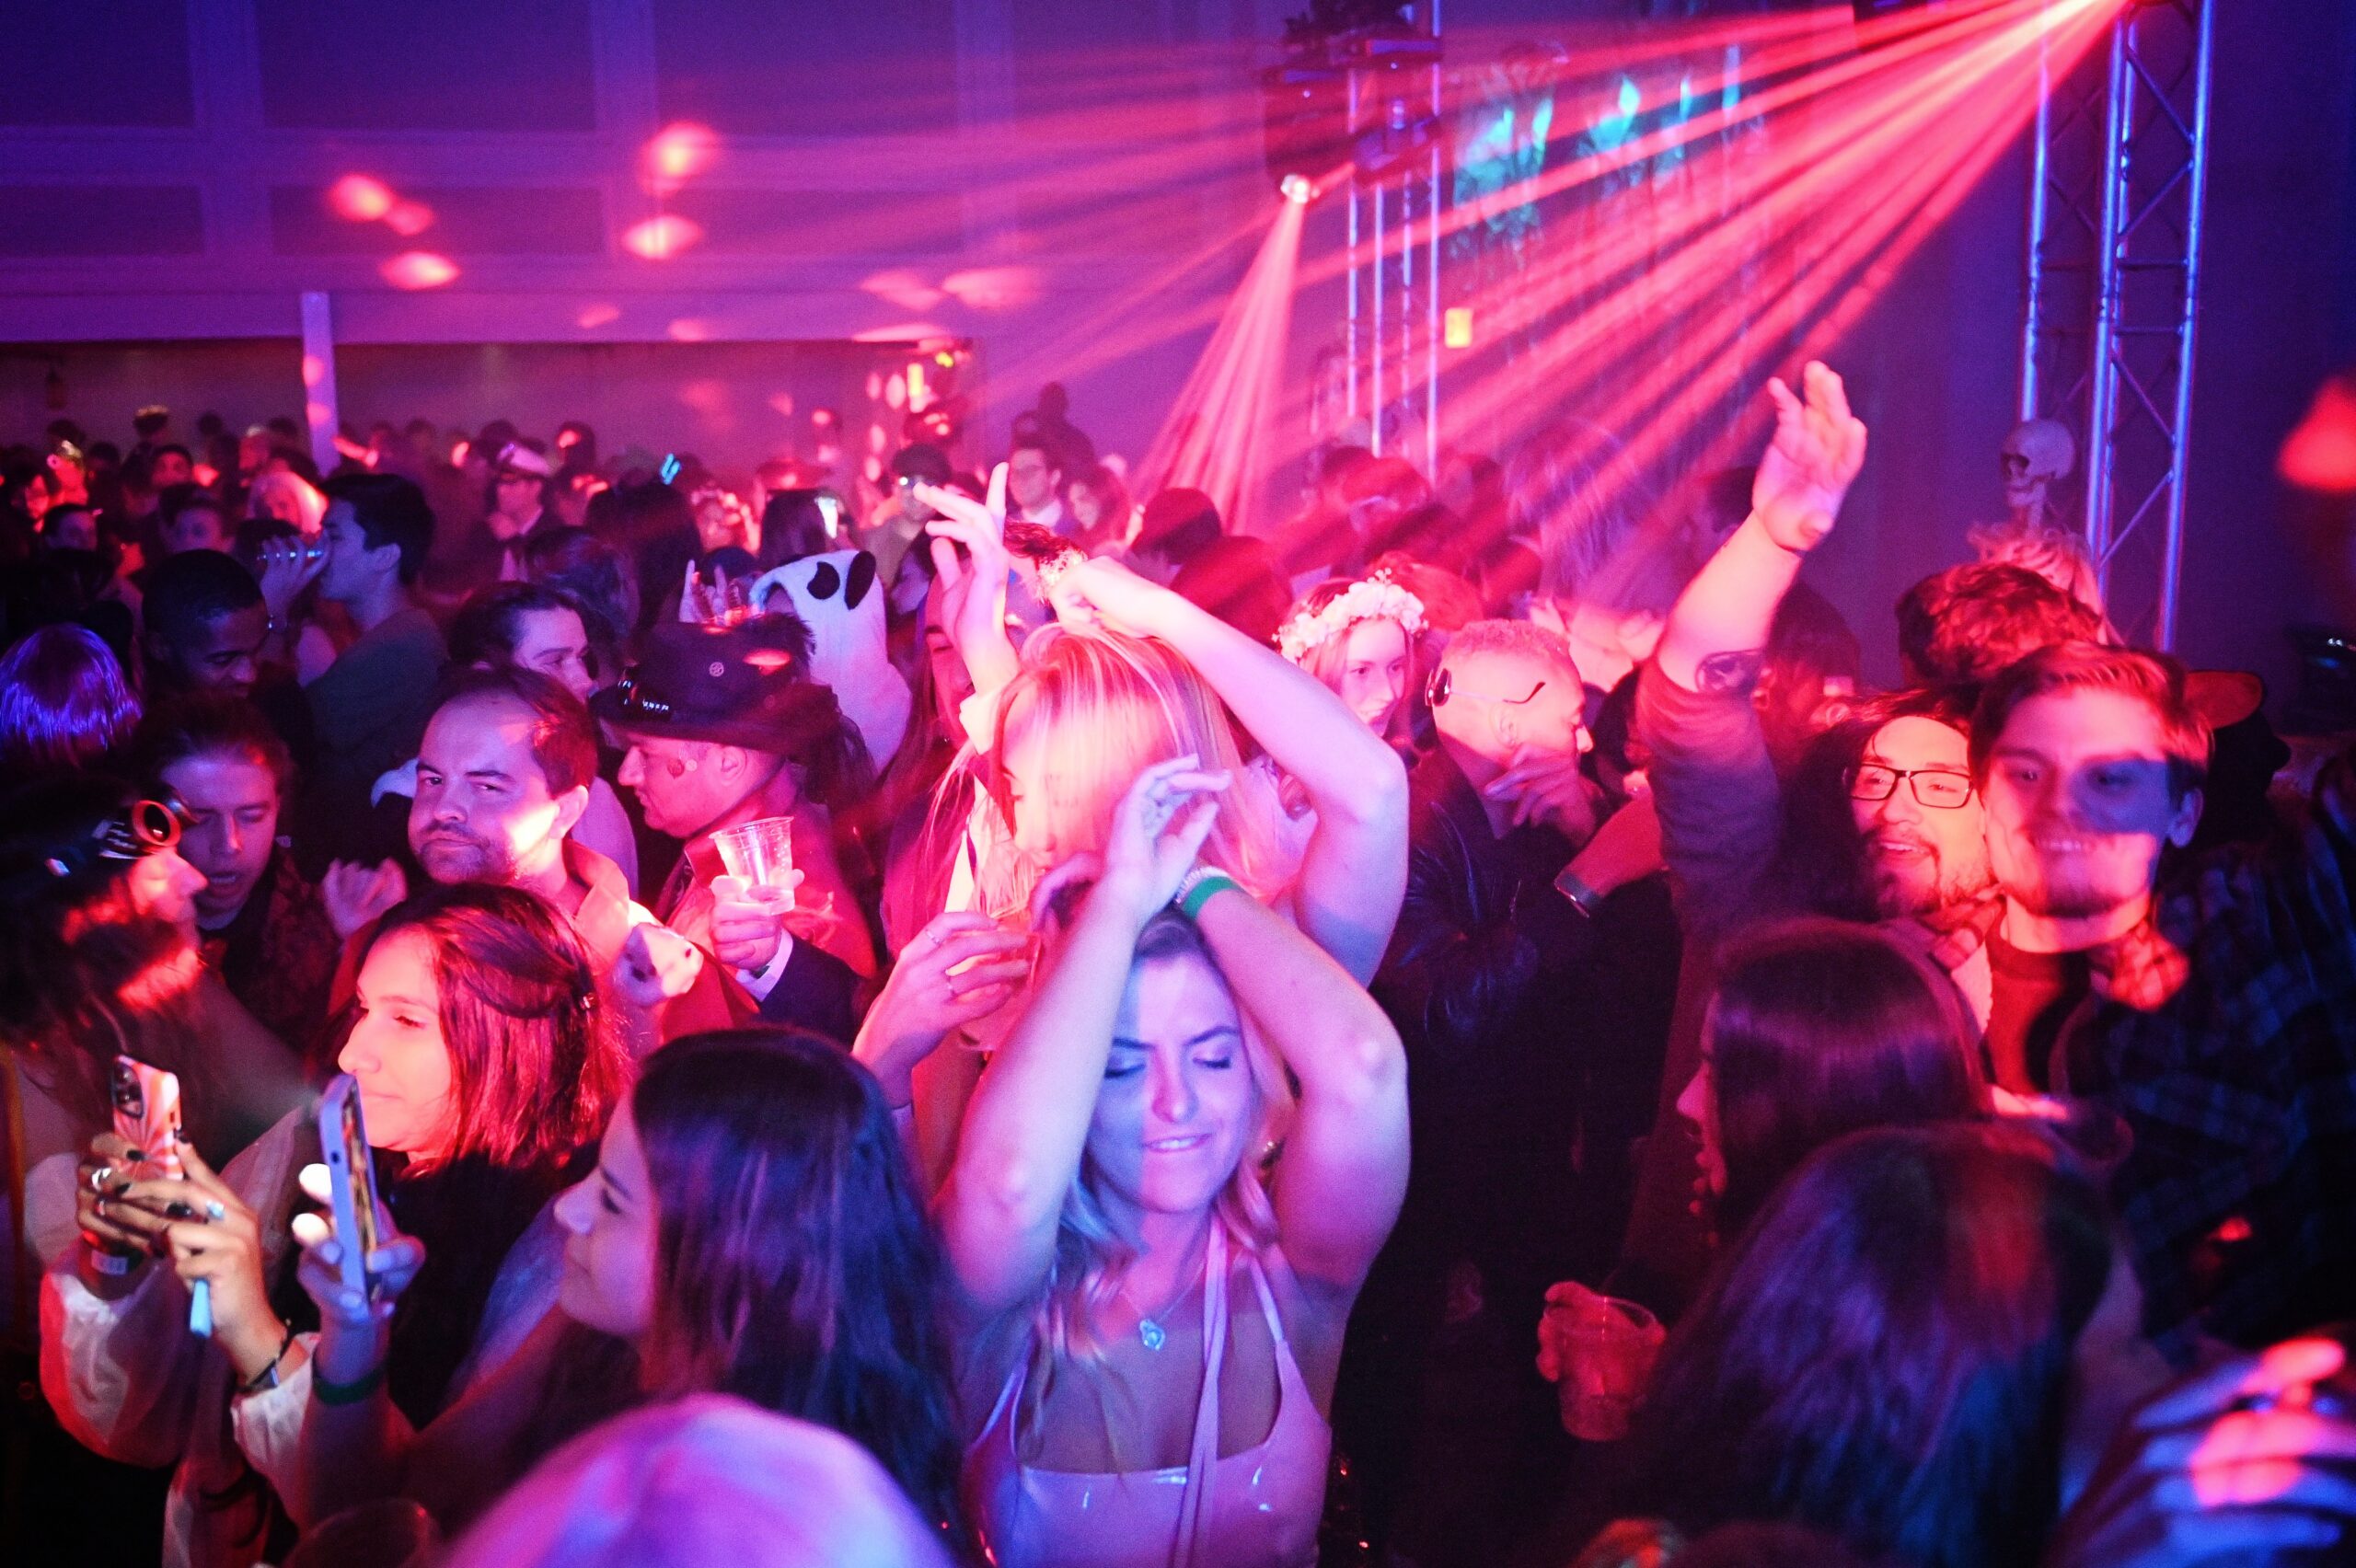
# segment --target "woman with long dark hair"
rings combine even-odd
[[[558,1202],[566,1240],[560,1310],[510,1363],[439,1420],[413,1433],[381,1400],[315,1410],[302,1437],[309,1513],[397,1491],[416,1497],[455,1530],[551,1448],[593,1421],[632,1404],[695,1393],[722,1392],[843,1432],[865,1446],[962,1553],[967,1544],[955,1493],[957,1453],[949,1404],[949,1342],[939,1320],[941,1258],[877,1084],[834,1043],[796,1031],[739,1030],[687,1036],[655,1052],[606,1135],[596,1172]],[[341,1306],[340,1239],[313,1248],[302,1278],[320,1305],[324,1328],[316,1356],[339,1380],[375,1375],[375,1309]]]
[[[1990,1112],[1990,1096],[1954,986],[1877,928],[1807,917],[1766,928],[1746,938],[1723,958],[1703,1025],[1702,1065],[1676,1104],[1701,1134],[1703,1176],[1713,1191],[1712,1215],[1720,1236],[1731,1238],[1748,1222],[1777,1183],[1816,1148],[1850,1131],[1974,1117]]]
[[[1831,1531],[1865,1557],[1913,1568],[1987,1568],[2038,1562],[2065,1498],[2108,1438],[2119,1408],[2164,1382],[2166,1371],[2139,1335],[2142,1296],[2096,1188],[2033,1130],[1990,1122],[1856,1133],[1817,1152],[1773,1194],[1670,1336],[1627,1444],[1616,1513],[1657,1521],[1688,1537],[1736,1520],[1785,1520]]]
[[[355,1015],[337,1063],[356,1078],[379,1183],[394,1225],[426,1246],[428,1257],[380,1260],[405,1288],[375,1321],[386,1340],[381,1385],[404,1419],[422,1425],[510,1355],[553,1305],[562,1242],[549,1202],[579,1171],[626,1083],[627,1063],[592,963],[568,922],[537,895],[501,885],[438,886],[388,913],[360,963]],[[316,1124],[308,1109],[295,1111],[216,1175],[211,1162],[184,1147],[185,1181],[155,1177],[121,1137],[94,1138],[75,1188],[84,1243],[52,1266],[45,1321],[60,1331],[43,1344],[43,1384],[70,1430],[98,1451],[178,1466],[165,1545],[174,1562],[245,1564],[265,1553],[277,1519],[268,1482],[287,1496],[298,1434],[314,1405],[368,1394],[316,1379],[304,1334],[315,1313],[293,1275],[297,1171],[318,1157]],[[191,1286],[209,1282],[211,1339],[189,1332]],[[102,1249],[133,1259],[128,1274],[106,1266]]]

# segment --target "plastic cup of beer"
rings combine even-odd
[[[1566,1433],[1584,1441],[1612,1441],[1626,1435],[1634,1408],[1642,1400],[1666,1334],[1661,1323],[1640,1304],[1602,1295],[1573,1285],[1552,1291],[1545,1314],[1562,1371],[1557,1385],[1562,1424]]]

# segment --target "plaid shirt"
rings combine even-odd
[[[2220,851],[2190,863],[2163,887],[2150,924],[2095,957],[2095,995],[2067,1030],[2060,1055],[2069,1090],[2110,1106],[2130,1124],[2135,1143],[2112,1188],[2146,1294],[2146,1325],[2168,1352],[2185,1353],[2196,1330],[2250,1344],[2356,1310],[2356,753],[2328,767],[2297,835],[2263,851]]]

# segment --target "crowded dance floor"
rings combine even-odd
[[[2212,0],[882,0],[851,8],[721,0],[49,1],[12,19],[0,121],[0,1563],[41,1568],[2151,1568],[2356,1562],[2356,9]]]

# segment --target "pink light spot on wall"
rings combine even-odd
[[[1003,310],[1027,305],[1038,296],[1038,277],[1034,270],[1025,267],[998,267],[965,270],[953,274],[943,281],[942,289],[971,309],[985,311]]]
[[[335,180],[327,190],[326,200],[329,211],[339,217],[352,222],[372,222],[383,218],[393,207],[396,198],[390,188],[375,178],[361,174],[347,174]]]
[[[863,463],[862,471],[871,482],[881,482],[884,471],[884,466],[880,457],[869,456]]]
[[[394,204],[384,215],[384,221],[395,233],[404,237],[414,237],[432,226],[435,221],[435,214],[428,204],[413,200],[401,200]]]
[[[676,341],[686,342],[699,342],[709,340],[712,335],[710,324],[700,318],[682,317],[672,320],[666,327],[666,335]]]
[[[710,127],[691,122],[678,122],[664,127],[645,144],[644,169],[647,187],[660,193],[675,190],[708,168],[718,156],[719,137]]]
[[[919,342],[925,340],[943,336],[943,329],[926,321],[897,324],[872,329],[854,334],[853,341],[875,343]]]
[[[611,324],[619,319],[621,312],[618,306],[609,303],[600,303],[586,307],[576,317],[578,326],[584,330],[595,329]]]
[[[880,398],[883,394],[884,378],[880,372],[871,372],[866,380],[865,387],[866,395],[871,400]]]
[[[890,444],[890,439],[884,427],[880,424],[869,426],[867,435],[868,439],[867,443],[872,453],[879,455],[887,450]]]
[[[447,258],[430,251],[411,250],[389,258],[379,266],[380,274],[394,287],[410,292],[445,286],[459,275],[460,269]]]
[[[716,414],[725,409],[730,400],[727,386],[719,379],[700,378],[681,386],[678,394],[679,401],[685,406],[707,415]]]
[[[319,356],[306,353],[301,357],[301,380],[306,388],[316,387],[324,375],[324,363]]]
[[[766,401],[768,406],[781,416],[790,419],[794,415],[796,404],[791,393],[781,391],[771,395]]]
[[[306,421],[308,426],[315,428],[333,422],[334,411],[323,402],[315,399],[306,401],[305,408]]]
[[[909,271],[898,270],[876,273],[862,281],[858,286],[864,292],[903,309],[920,313],[931,309],[943,296],[942,290],[934,286],[920,275]]]
[[[887,406],[895,410],[903,409],[907,401],[906,386],[899,378],[895,377],[884,383],[884,399]]]
[[[622,236],[623,246],[634,254],[650,260],[667,260],[699,243],[704,235],[701,227],[691,220],[674,214],[664,214],[642,221],[628,229]]]

